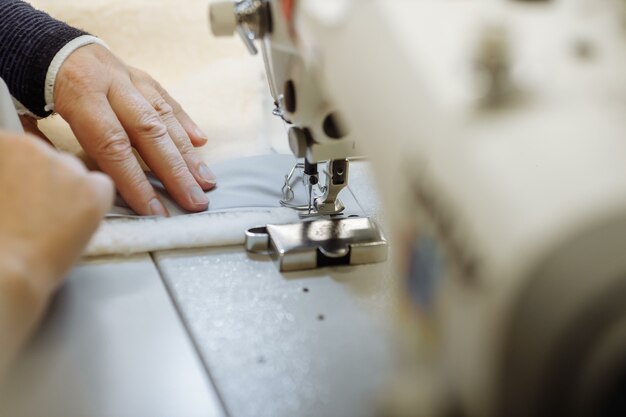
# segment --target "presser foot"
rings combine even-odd
[[[345,207],[341,201],[337,200],[331,203],[323,203],[319,206],[317,202],[315,204],[310,206],[306,205],[295,205],[281,200],[280,202],[281,206],[293,209],[298,212],[298,215],[302,218],[311,218],[315,217],[339,215],[343,213]]]
[[[316,164],[309,164],[305,159],[305,163],[297,162],[286,177],[281,191],[283,197],[280,201],[281,206],[296,210],[301,218],[306,218],[339,215],[345,210],[345,206],[337,197],[340,191],[347,186],[348,169],[349,165],[347,160],[329,160],[327,169],[323,171],[326,180],[324,186],[320,183]],[[302,185],[306,188],[308,202],[304,204],[295,204],[295,186]]]
[[[325,202],[318,198],[315,202],[315,209],[318,215],[336,215],[340,214],[344,211],[345,207],[341,201],[337,199],[331,202]]]

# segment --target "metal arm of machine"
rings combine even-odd
[[[292,1],[242,0],[234,3],[230,1],[212,3],[210,9],[211,28],[215,36],[230,36],[237,31],[252,54],[258,53],[254,40],[260,42],[270,90],[276,106],[273,113],[289,124],[289,145],[296,157],[305,159],[305,169],[303,173],[303,184],[309,191],[309,205],[301,211],[307,216],[340,214],[344,208],[337,195],[348,185],[348,158],[360,156],[360,152],[333,104],[324,92],[321,82],[306,64],[299,50],[297,34],[293,29],[293,21],[298,3]],[[327,167],[322,170],[326,175],[321,176],[324,184],[320,184],[317,165],[324,163]],[[291,207],[284,198],[283,205]]]

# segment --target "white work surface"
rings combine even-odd
[[[291,417],[296,416],[373,416],[373,399],[386,382],[391,365],[387,319],[392,307],[387,263],[282,274],[268,258],[247,254],[242,246],[151,253],[131,258],[104,258],[77,265],[56,298],[45,321],[10,376],[14,391],[0,401],[0,416],[108,416],[112,417],[171,416]],[[378,219],[378,203],[364,162],[353,164],[350,189],[365,214]]]

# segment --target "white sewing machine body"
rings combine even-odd
[[[626,293],[626,178],[626,123],[623,115],[626,103],[626,16],[621,2],[573,1],[511,2],[398,1],[332,2],[301,1],[297,22],[303,52],[322,79],[352,130],[373,161],[398,258],[396,266],[410,311],[419,316],[418,358],[423,397],[433,398],[413,405],[423,415],[457,414],[474,416],[589,415],[613,409],[623,392],[626,311],[623,306]]]

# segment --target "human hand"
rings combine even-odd
[[[113,185],[110,179],[101,173],[89,173],[80,161],[72,156],[58,152],[52,146],[30,135],[9,134],[0,130],[0,188],[2,195],[0,206],[0,331],[2,335],[0,349],[0,371],[8,358],[25,338],[43,312],[47,301],[71,266],[79,256],[104,215],[112,204],[114,193]]]
[[[194,146],[200,146],[207,142],[206,137],[179,105],[160,85],[144,72],[128,67],[104,47],[95,44],[80,48],[71,54],[61,67],[55,83],[54,94],[55,109],[69,124],[86,153],[96,161],[101,169],[112,177],[121,195],[134,211],[143,215],[168,215],[167,211],[157,196],[132,152],[132,148],[136,149],[141,157],[163,184],[173,198],[184,208],[190,211],[202,211],[208,207],[208,199],[203,190],[209,190],[215,186],[215,177],[194,150]]]
[[[58,278],[64,274],[80,255],[85,245],[112,204],[114,193],[112,182],[106,175],[96,172],[89,172],[77,158],[57,151],[51,146],[30,135],[12,134],[0,131],[0,186],[3,196],[0,206],[0,260],[15,259],[23,262],[39,289],[45,292],[55,289]]]

